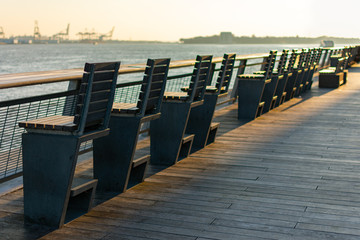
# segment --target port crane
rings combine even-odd
[[[89,30],[88,32],[86,28],[84,32],[80,32],[75,35],[81,36],[80,37],[80,39],[83,40],[96,40],[98,39],[98,35],[94,30],[94,29],[90,32]]]
[[[66,29],[61,31],[58,33],[57,33],[54,35],[53,36],[54,39],[63,40],[68,40],[69,38],[69,32],[70,24],[69,22]]]
[[[111,40],[115,27],[113,27],[111,31],[105,34],[100,35],[99,38],[100,41],[109,40]]]
[[[0,38],[5,38],[5,34],[3,30],[3,27],[0,26]]]
[[[41,37],[40,31],[38,26],[38,22],[36,21],[35,20],[34,33],[34,39],[40,39]]]

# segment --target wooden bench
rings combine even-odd
[[[292,70],[294,62],[293,58],[288,58],[289,54],[289,50],[288,49],[284,49],[280,58],[277,69],[273,71],[273,76],[274,76],[278,77],[277,86],[275,90],[276,101],[275,101],[274,106],[270,109],[277,107],[283,103],[285,102],[285,100],[287,93],[285,90],[289,78],[292,77]]]
[[[305,92],[309,83],[309,79],[313,68],[313,63],[315,56],[315,49],[313,48],[309,48],[311,49],[304,49],[305,54],[303,64],[302,66],[303,72],[302,78],[300,83],[300,87],[297,92],[296,95],[297,96],[301,95],[300,94]]]
[[[356,64],[356,63],[358,59],[359,52],[360,46],[351,46],[351,50],[350,48],[349,53],[350,51],[349,56],[350,54],[349,64],[348,66],[350,67],[355,64]]]
[[[271,77],[271,81],[270,83],[265,85],[264,90],[262,97],[261,102],[264,102],[264,106],[263,113],[269,112],[272,109],[277,106],[279,106],[275,104],[278,102],[283,102],[286,95],[286,93],[285,92],[285,96],[283,92],[287,79],[285,78],[284,71],[286,64],[289,50],[284,49],[280,57],[277,68],[272,71]]]
[[[353,53],[353,59],[354,63],[356,63],[360,62],[360,45],[356,45],[353,50],[352,55]]]
[[[305,87],[304,84],[304,79],[305,81],[309,70],[308,64],[310,59],[310,52],[308,49],[302,48],[299,55],[298,61],[294,68],[298,73],[294,88],[295,92],[293,93],[293,97],[298,96],[300,95]]]
[[[109,134],[109,120],[120,62],[111,63],[101,63],[85,64],[83,77],[79,85],[74,116],[52,116],[18,123],[20,127],[24,127],[27,131],[22,135],[23,167],[24,199],[24,210],[25,220],[43,224],[58,228],[62,226],[65,221],[85,213],[91,208],[92,200],[97,183],[97,179],[73,179],[80,145],[83,142],[103,137]]]
[[[323,50],[320,48],[315,48],[313,51],[313,55],[312,60],[310,66],[310,71],[307,79],[306,86],[305,90],[311,90],[311,89],[313,82],[313,78],[314,74],[317,70],[319,66],[319,65]]]
[[[142,124],[160,118],[161,114],[160,111],[169,67],[170,59],[148,59],[137,103],[114,103],[112,109],[110,123],[109,125],[111,130],[109,135],[103,138],[94,140],[93,144],[94,162],[94,175],[98,180],[98,191],[105,192],[123,192],[127,189],[143,181],[150,158],[149,155],[134,159],[140,129]]]
[[[271,51],[268,57],[264,58],[262,67],[261,70],[263,74],[256,73],[254,74],[242,74],[237,76],[236,81],[238,82],[237,86],[238,90],[238,119],[248,120],[252,120],[261,115],[266,103],[261,101],[265,85],[271,83],[271,79],[273,68],[274,68],[277,51]]]
[[[190,152],[194,138],[194,133],[185,134],[191,109],[201,105],[204,103],[204,98],[206,85],[210,72],[212,56],[197,56],[189,86],[185,90],[187,91],[182,93],[180,88],[178,92],[165,92],[161,112],[161,117],[150,123],[150,141],[151,163],[158,165],[173,165],[180,159],[187,157]]]
[[[185,132],[189,134],[195,134],[195,136],[191,152],[194,152],[205,147],[207,145],[215,141],[216,134],[219,127],[220,123],[212,122],[213,117],[218,99],[222,97],[226,97],[228,94],[229,86],[232,76],[233,69],[235,62],[236,54],[224,54],[219,74],[214,85],[213,86],[209,85],[206,87],[206,91],[204,97],[204,102],[202,105],[194,107],[191,109],[186,130]],[[211,71],[208,77],[208,83],[211,84],[212,74]]]
[[[302,72],[302,70],[295,65],[301,61],[302,61],[299,50],[293,49],[291,55],[289,62],[290,67],[291,66],[287,71],[289,75],[291,72],[291,76],[288,77],[288,80],[286,84],[285,91],[287,93],[286,96],[285,101],[288,101],[294,97],[297,89],[296,84]]]
[[[344,70],[345,58],[340,54],[336,54],[331,56],[330,57],[330,67],[327,68],[319,71],[319,88],[337,88],[341,85],[345,84],[346,82],[346,72],[344,72]]]

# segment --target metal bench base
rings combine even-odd
[[[162,103],[161,112],[161,117],[158,119],[151,122],[150,127],[150,150],[151,160],[150,160],[152,164],[169,166],[175,164],[178,160],[183,141],[184,136],[191,108],[191,103],[185,102],[178,102],[166,101]]]
[[[216,122],[212,122],[210,128],[207,140],[206,145],[208,145],[214,142],[215,142],[216,135],[219,127],[220,127],[220,123]]]
[[[264,104],[263,113],[266,113],[270,111],[273,107],[273,98],[275,94],[276,89],[278,85],[279,78],[283,78],[283,76],[281,75],[279,76],[273,76],[271,82],[265,85],[265,86],[261,101],[265,103]]]
[[[25,220],[42,224],[57,228],[61,227],[65,223],[65,218],[70,219],[85,213],[90,209],[94,190],[96,186],[96,180],[82,181],[81,185],[77,184],[72,187],[78,152],[81,141],[77,136],[33,133],[24,133],[22,138],[23,148],[23,170],[24,192],[24,210]]]
[[[286,101],[288,101],[293,98],[295,93],[294,91],[294,87],[297,81],[297,79],[299,75],[299,71],[295,71],[291,74],[293,75],[289,77],[287,83],[286,82],[285,92],[287,92],[287,94],[285,100]],[[296,91],[296,86],[295,89]]]
[[[137,179],[140,181],[133,181],[132,184],[142,182],[146,169],[147,163],[134,162],[134,157],[141,125],[145,121],[149,121],[161,116],[159,112],[158,114],[142,117],[113,114],[111,115],[109,126],[111,130],[109,135],[103,138],[97,139],[93,141],[94,167],[94,176],[98,181],[97,191],[102,192],[123,192],[127,189],[131,174],[135,175],[132,180]]]
[[[185,134],[182,140],[182,144],[180,150],[178,160],[180,160],[186,158],[190,155],[190,151],[192,147],[195,134]]]
[[[133,160],[127,188],[128,189],[144,181],[145,175],[148,165],[150,161],[150,155],[147,155],[135,160]]]
[[[243,120],[252,120],[261,115],[262,113],[264,104],[260,104],[262,97],[265,85],[265,80],[259,80],[249,79],[251,80],[243,79],[239,79],[238,86],[238,119]]]
[[[319,77],[319,88],[337,88],[341,85],[344,84],[344,74],[342,71],[341,73],[333,74],[320,74]]]
[[[194,141],[191,149],[191,153],[199,150],[205,147],[208,141],[209,136],[213,117],[215,110],[216,105],[218,98],[217,94],[206,93],[204,97],[204,103],[203,105],[192,108],[190,114],[186,130],[186,134],[195,134]]]

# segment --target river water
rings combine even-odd
[[[119,60],[124,64],[141,63],[145,62],[147,58],[170,58],[174,60],[194,59],[197,54],[208,54],[216,56],[221,56],[225,53],[235,53],[239,55],[255,53],[262,53],[267,52],[272,49],[281,51],[283,48],[294,49],[292,48],[317,47],[313,45],[220,45],[210,44],[212,45],[188,44],[100,44],[96,45],[90,44],[36,44],[31,45],[0,45],[0,74],[41,71],[48,70],[55,70],[77,68],[82,68],[85,62],[95,62]]]
[[[318,47],[315,45],[246,45],[241,44],[235,45],[207,44],[126,44],[115,44],[100,44],[96,45],[90,44],[44,44],[22,45],[0,45],[0,74],[6,74],[15,73],[78,68],[83,68],[85,62],[120,61],[124,64],[145,63],[147,58],[171,58],[171,60],[176,60],[193,59],[198,55],[203,55],[208,54],[217,57],[221,56],[225,53],[235,53],[238,55],[257,53],[264,53],[270,50],[276,50],[281,51],[285,48],[289,49],[309,47]],[[56,85],[36,86],[26,87],[22,89],[16,89],[16,92],[4,90],[0,91],[0,101],[41,94],[53,92],[65,90],[67,86],[65,82]],[[169,75],[174,75],[176,70],[171,70]]]

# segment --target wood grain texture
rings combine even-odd
[[[49,71],[33,72],[10,74],[6,74],[0,75],[0,89],[40,84],[58,82],[75,80],[80,81],[82,77],[83,73],[83,69],[66,69],[64,70],[57,70]],[[121,65],[119,72],[119,74],[123,74],[139,72],[144,72],[145,68],[145,64],[130,64],[128,65]],[[171,61],[170,68],[178,68],[182,67],[193,66],[195,61],[196,60],[192,59],[188,60]],[[263,57],[265,53],[254,54],[244,55],[238,56],[237,59],[255,59]],[[223,57],[216,57],[218,58],[213,58],[213,62],[221,62]]]
[[[237,104],[227,106],[216,111],[214,121],[221,123],[216,141],[205,148],[192,154],[169,168],[163,169],[152,166],[145,181],[122,194],[113,196],[96,195],[97,205],[87,214],[67,224],[61,229],[51,232],[37,225],[23,226],[22,199],[22,190],[0,197],[0,234],[11,239],[35,239],[41,235],[45,239],[181,239],[189,240],[232,239],[360,239],[360,163],[359,159],[360,109],[360,64],[350,69],[348,83],[337,89],[319,89],[316,81],[311,91],[302,94],[265,114],[253,121],[245,123],[237,120]],[[92,159],[77,165],[77,175],[92,175]],[[137,154],[144,154],[148,152],[149,139],[145,139],[138,144]]]

